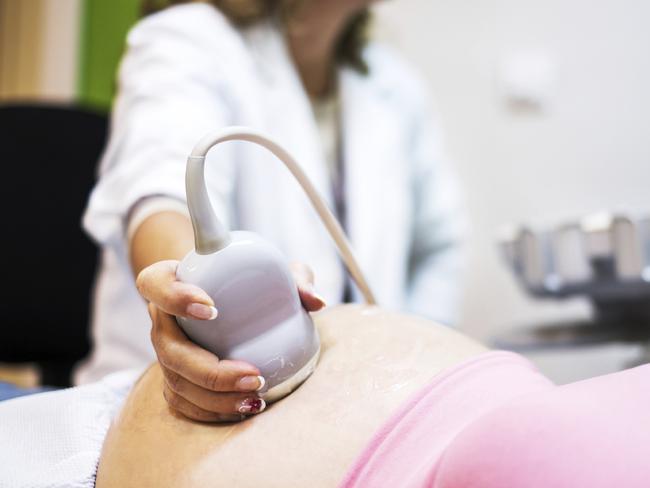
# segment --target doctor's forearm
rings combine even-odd
[[[156,262],[170,259],[181,260],[194,246],[192,225],[189,218],[177,212],[164,211],[152,215],[144,220],[138,227],[130,240],[130,261],[135,277],[144,268]]]

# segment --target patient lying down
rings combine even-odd
[[[206,424],[191,421],[170,409],[162,394],[163,378],[157,363],[143,374],[137,370],[115,373],[94,384],[0,402],[0,486],[25,487],[309,487],[433,487],[440,488],[553,487],[647,487],[650,474],[650,365],[556,388],[523,358],[513,353],[488,351],[456,332],[424,320],[360,306],[344,306],[314,315],[321,336],[322,354],[314,374],[297,390],[265,411],[236,424]]]
[[[204,487],[333,487],[338,486],[379,487],[434,486],[439,487],[646,486],[650,475],[650,366],[561,387],[554,386],[521,357],[511,353],[486,351],[482,346],[449,329],[424,320],[360,306],[336,307],[314,316],[322,341],[322,354],[315,372],[298,390],[257,416],[236,424],[204,424],[191,421],[171,411],[161,394],[163,378],[159,366],[153,365],[134,386],[104,441],[96,482],[98,488],[137,486]]]
[[[97,480],[98,488],[127,486],[130,482],[142,486],[336,486],[343,478],[347,469],[374,433],[400,404],[442,370],[484,352],[483,347],[444,327],[419,319],[390,314],[375,308],[348,306],[333,308],[315,315],[315,323],[321,338],[321,356],[315,372],[296,392],[268,408],[264,413],[237,424],[209,424],[195,423],[171,412],[161,394],[163,378],[157,364],[148,370],[132,391],[121,413],[114,423],[105,442]],[[131,476],[138,471],[137,483]]]

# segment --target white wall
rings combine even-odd
[[[588,307],[580,299],[564,305],[535,303],[524,296],[500,261],[494,242],[499,226],[510,222],[553,223],[605,208],[650,212],[650,2],[644,0],[391,0],[378,5],[379,35],[395,44],[415,63],[430,83],[442,117],[450,152],[466,189],[473,228],[470,264],[461,329],[483,339],[505,328],[555,318],[587,315]],[[505,103],[498,82],[499,67],[507,54],[520,49],[530,53],[542,52],[556,70],[551,97],[541,110],[515,111]]]

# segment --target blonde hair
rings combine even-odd
[[[281,18],[289,18],[293,12],[303,3],[310,0],[203,0],[218,9],[234,24],[240,26],[246,26],[251,25],[272,15],[279,14]],[[367,74],[369,68],[363,58],[363,51],[368,39],[368,28],[370,20],[370,13],[368,9],[364,9],[350,20],[339,41],[336,52],[337,59],[340,63],[349,65],[363,74]],[[188,3],[198,0],[142,0],[142,12],[146,15],[175,4]]]

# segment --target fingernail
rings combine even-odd
[[[315,292],[313,292],[312,295],[314,298],[321,302],[321,303],[323,307],[326,306],[326,303],[324,298],[319,294]]]
[[[320,294],[316,292],[315,287],[313,283],[306,283],[302,288],[303,291],[311,295],[312,297],[321,302],[322,306],[325,306],[326,304],[325,300]]]
[[[260,398],[247,398],[241,402],[241,403],[237,411],[241,414],[256,414],[261,412],[265,409],[266,405],[265,401]]]
[[[186,313],[191,316],[197,319],[204,320],[211,320],[215,319],[218,315],[218,310],[213,306],[209,306],[204,304],[198,303],[192,303],[187,306]]]
[[[265,385],[265,378],[261,376],[247,376],[238,380],[237,385],[240,390],[245,391],[260,391]]]

